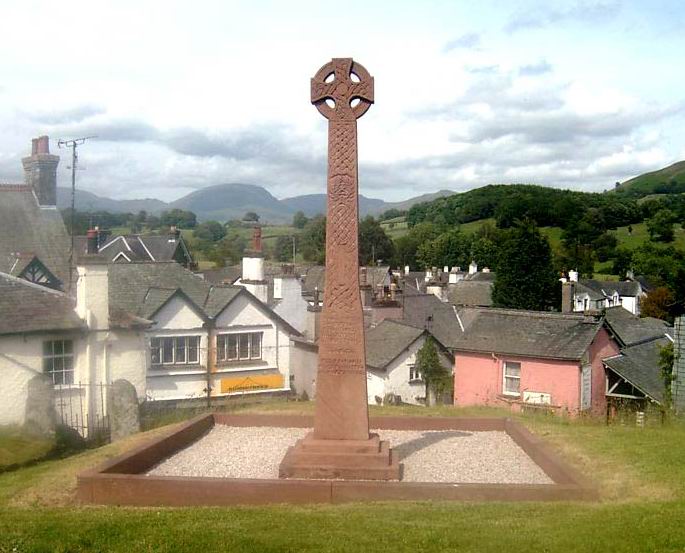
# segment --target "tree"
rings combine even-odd
[[[293,217],[293,225],[295,228],[302,229],[306,225],[309,220],[302,211],[297,211]]]
[[[193,212],[176,208],[163,212],[160,217],[160,224],[167,227],[174,226],[187,229],[194,228],[197,224],[197,220],[196,216]]]
[[[211,242],[216,242],[222,239],[226,234],[225,227],[216,221],[207,221],[200,224],[194,229],[193,234],[194,237],[200,240],[205,240]]]
[[[305,260],[321,264],[325,263],[326,218],[322,215],[318,215],[309,220],[305,226],[300,236],[300,250]]]
[[[472,243],[471,236],[461,232],[458,228],[454,228],[440,235],[432,241],[425,242],[418,247],[416,257],[418,264],[424,268],[450,266],[467,266],[471,260],[471,249]]]
[[[661,286],[652,290],[642,301],[640,309],[641,316],[646,317],[652,317],[670,321],[669,312],[675,300],[674,295],[667,287]]]
[[[651,218],[647,219],[646,226],[652,240],[664,242],[672,242],[674,239],[673,223],[677,220],[675,213],[668,209],[661,209],[654,214]]]
[[[213,244],[205,243],[208,244],[205,254],[208,260],[213,262],[219,267],[223,267],[228,264],[235,264],[239,262],[247,246],[247,239],[235,230],[231,230],[219,241]]]
[[[428,335],[423,345],[417,353],[415,369],[421,376],[425,383],[426,389],[426,403],[428,406],[435,405],[437,397],[440,397],[446,390],[450,388],[451,381],[449,372],[440,362],[436,346],[432,337]]]
[[[374,217],[369,215],[360,222],[358,230],[359,234],[359,262],[362,266],[370,264],[380,260],[387,262],[391,261],[394,255],[395,250],[393,241],[387,235],[379,223]]]
[[[293,244],[297,245],[297,235],[282,235],[277,238],[274,250],[274,256],[277,261],[285,262],[286,261],[294,261],[293,252]]]
[[[625,278],[628,272],[632,267],[632,260],[633,254],[631,250],[624,247],[617,247],[614,253],[612,269],[612,274],[617,275],[621,278]]]
[[[552,253],[549,243],[532,221],[528,220],[518,223],[506,233],[506,237],[501,245],[495,280],[491,297],[496,306],[520,309],[541,310],[557,309],[560,304],[561,286],[552,263]]]
[[[432,223],[428,222],[421,222],[410,228],[407,234],[398,238],[395,242],[395,258],[398,263],[403,266],[408,265],[414,269],[418,268],[418,264],[416,257],[419,246],[425,242],[435,239],[440,233],[438,227]]]
[[[247,211],[243,217],[244,222],[245,221],[252,222],[258,222],[260,218],[258,214],[256,212],[250,211],[248,213]]]

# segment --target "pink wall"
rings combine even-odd
[[[580,375],[578,363],[570,361],[544,360],[526,357],[508,356],[458,352],[455,356],[455,406],[499,404],[506,398],[517,399],[513,397],[503,395],[503,365],[505,361],[521,362],[521,371],[520,390],[538,392],[551,394],[552,404],[571,410],[578,410],[580,393]]]
[[[620,350],[616,342],[612,339],[603,327],[598,333],[589,349],[592,367],[592,410],[593,414],[601,416],[606,415],[606,383],[605,370],[602,361],[602,359],[618,354]]]
[[[503,365],[506,360],[521,363],[520,391],[538,392],[551,394],[552,405],[558,406],[564,411],[575,413],[580,409],[581,363],[577,361],[548,360],[535,358],[462,352],[455,352],[454,403],[459,406],[478,405],[501,405],[507,398],[516,400],[515,396],[503,396]],[[589,353],[592,367],[592,413],[598,415],[603,415],[606,409],[605,386],[605,374],[601,359],[618,353],[618,347],[605,330],[601,329],[589,349]]]

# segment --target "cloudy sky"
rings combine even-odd
[[[462,191],[490,183],[522,182],[600,191],[634,175],[685,159],[685,79],[682,68],[685,45],[685,4],[681,0],[473,1],[300,2],[230,1],[20,1],[2,0],[0,73],[0,181],[21,180],[20,158],[28,153],[31,138],[43,133],[55,139],[97,135],[82,148],[78,187],[115,198],[156,197],[170,201],[198,188],[226,182],[259,183],[279,198],[325,191],[326,122],[309,102],[309,79],[330,57],[354,57],[375,77],[376,103],[359,122],[360,186],[364,195],[395,201],[440,189]],[[60,164],[60,186],[70,184],[66,159]]]

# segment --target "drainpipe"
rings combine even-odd
[[[213,331],[213,326],[212,322],[208,322],[208,333],[207,338],[208,342],[207,347],[207,364],[206,379],[207,401],[207,408],[211,407],[211,393],[212,373],[215,372],[215,354],[216,348],[214,347],[215,339],[215,334]]]

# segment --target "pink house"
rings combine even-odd
[[[602,320],[584,315],[498,309],[462,310],[459,319],[464,330],[453,348],[455,357],[454,382],[454,403],[459,406],[478,405],[507,405],[518,407],[527,404],[545,404],[559,412],[575,414],[585,410],[597,415],[606,414],[606,378],[602,359],[619,354],[619,347],[603,327]]]

